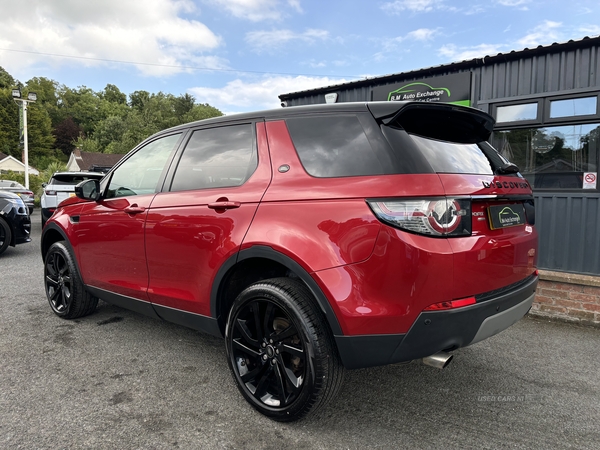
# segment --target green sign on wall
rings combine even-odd
[[[383,86],[378,86],[373,88],[373,101],[410,101],[433,102],[443,102],[467,106],[471,106],[470,94],[471,82],[471,72],[464,72],[455,74],[410,81],[410,82],[392,84]]]

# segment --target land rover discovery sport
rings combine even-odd
[[[478,342],[505,329],[524,316],[531,307],[537,283],[537,241],[532,190],[517,168],[486,143],[495,121],[480,110],[444,104],[400,102],[379,102],[307,106],[214,118],[169,129],[152,136],[130,152],[101,181],[90,179],[76,186],[76,196],[63,201],[45,227],[41,242],[47,298],[53,311],[62,318],[73,319],[94,312],[98,299],[225,338],[226,356],[238,389],[254,408],[277,421],[292,421],[320,408],[333,398],[342,381],[344,369],[362,368],[419,359],[444,366],[453,350]]]

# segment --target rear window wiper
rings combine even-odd
[[[506,163],[496,168],[495,172],[500,175],[507,174],[514,174],[519,172],[519,170],[518,166],[512,163]]]

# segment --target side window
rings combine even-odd
[[[353,115],[337,115],[335,116],[301,117],[287,119],[286,123],[293,142],[302,164],[307,172],[314,177],[343,177],[381,174],[385,173],[383,168],[373,149],[357,116]]]
[[[151,142],[137,151],[113,172],[106,194],[106,198],[113,198],[154,193],[156,191],[158,182],[168,158],[181,135],[181,133],[160,138]]]
[[[170,191],[177,191],[240,186],[250,177],[257,167],[257,155],[254,143],[253,124],[243,124],[198,130],[194,132],[184,150],[175,172]]]

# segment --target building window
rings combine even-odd
[[[584,173],[598,171],[598,159],[600,147],[600,123],[532,128],[525,128],[494,132],[491,141],[500,154],[519,166],[521,172],[535,189],[582,189],[583,185]]]
[[[578,116],[597,115],[597,96],[592,97],[576,98],[561,100],[554,100],[550,101],[550,111],[549,116],[551,119],[558,118],[564,118]]]
[[[538,101],[533,103],[529,103],[516,105],[502,106],[498,106],[496,110],[496,121],[499,123],[510,122],[533,121],[537,120],[538,116]]]

